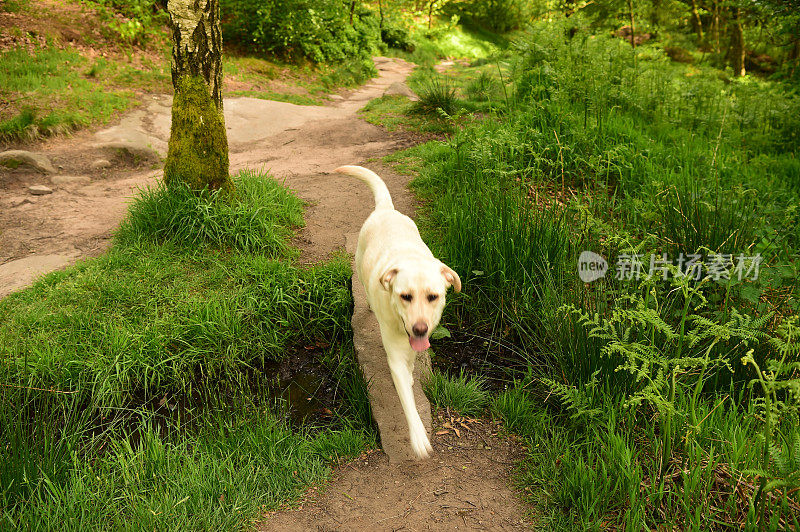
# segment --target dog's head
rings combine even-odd
[[[457,273],[439,261],[434,260],[422,262],[404,262],[390,268],[381,275],[381,283],[383,288],[390,292],[391,303],[401,320],[411,346],[416,351],[422,351],[430,347],[429,336],[438,325],[445,305],[445,296],[448,288],[452,286],[457,293],[461,291],[461,282]]]

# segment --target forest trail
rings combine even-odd
[[[28,149],[47,156],[57,170],[49,176],[24,166],[14,169],[0,167],[0,298],[31,283],[36,276],[100,253],[109,246],[112,233],[125,214],[129,200],[140,187],[156,184],[162,175],[158,156],[165,157],[171,122],[171,96],[151,96],[151,101],[120,119],[116,125],[97,132],[85,131],[66,139],[50,139]],[[333,251],[344,248],[346,234],[357,230],[372,208],[371,192],[358,180],[330,172],[340,165],[362,163],[408,145],[406,141],[360,119],[357,113],[369,100],[381,96],[392,83],[403,82],[414,66],[400,59],[375,58],[379,76],[327,106],[308,106],[251,98],[229,98],[224,102],[232,175],[244,168],[266,169],[308,203],[305,226],[295,243],[303,250],[302,261],[311,262],[325,259]],[[377,165],[395,198],[397,208],[411,216],[414,204],[405,188],[408,179]],[[53,193],[32,196],[29,186],[46,185]]]
[[[432,443],[436,452],[425,462],[392,463],[380,449],[339,467],[330,483],[310,490],[300,506],[268,515],[256,525],[260,530],[514,530],[525,528],[525,507],[511,486],[510,475],[514,462],[522,456],[522,448],[514,439],[498,435],[499,427],[488,421],[460,419],[441,412],[434,413]],[[156,184],[161,175],[157,158],[148,161],[147,145],[164,157],[169,136],[171,97],[161,96],[122,118],[116,125],[101,131],[80,133],[70,138],[46,141],[33,149],[49,157],[57,169],[55,176],[77,176],[62,180],[20,168],[0,176],[0,297],[28,285],[38,275],[99,254],[110,245],[112,233],[125,214],[128,203],[139,187]],[[345,234],[356,233],[374,206],[370,190],[355,178],[330,172],[342,164],[363,164],[377,171],[386,181],[397,209],[413,217],[414,199],[406,187],[410,179],[373,160],[411,144],[406,137],[394,135],[359,118],[358,112],[369,100],[381,96],[390,85],[404,81],[414,66],[399,59],[375,58],[379,76],[328,106],[306,106],[249,98],[225,99],[232,174],[244,168],[268,170],[306,202],[305,225],[294,242],[302,251],[301,262],[318,262],[345,246]],[[29,195],[29,185],[48,185],[54,192],[39,196]],[[121,157],[119,149],[98,148],[100,142],[135,148]],[[97,168],[104,149],[111,167]]]

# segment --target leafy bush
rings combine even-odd
[[[532,9],[531,0],[463,0],[453,3],[449,8],[456,9],[459,14],[469,22],[482,26],[494,32],[505,33],[519,28],[531,19]]]
[[[349,19],[349,10],[341,0],[323,0],[319,1],[301,0],[278,1],[274,0],[221,0],[223,35],[228,42],[234,42],[248,49],[291,60],[304,59],[318,63],[325,63],[358,60],[368,60],[373,49],[380,39],[377,19],[369,10],[357,9],[351,26]]]
[[[166,2],[162,0],[84,0],[98,7],[101,15],[106,21],[109,28],[119,36],[123,41],[138,44],[146,42],[152,32],[153,26],[164,25],[168,22],[168,16],[165,10]]]
[[[385,25],[381,30],[381,39],[388,47],[409,52],[414,52],[416,47],[415,43],[411,38],[410,32],[404,27],[393,25]]]

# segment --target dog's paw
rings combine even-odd
[[[411,445],[413,452],[418,459],[424,459],[429,457],[433,450],[424,428],[422,431],[412,431],[410,435]]]

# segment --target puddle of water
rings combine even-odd
[[[113,409],[103,414],[98,413],[90,423],[89,436],[101,436],[110,428],[117,428],[126,434],[132,446],[137,446],[141,438],[141,419],[148,419],[160,437],[167,438],[176,434],[197,430],[205,415],[214,410],[236,412],[236,409],[267,406],[284,417],[290,426],[296,429],[303,427],[322,429],[336,422],[335,412],[343,406],[343,394],[339,393],[337,381],[329,370],[321,363],[323,348],[295,348],[280,362],[268,362],[261,367],[242,374],[240,382],[216,383],[202,383],[193,388],[191,394],[166,394],[149,398],[142,396],[136,398],[125,408]]]
[[[502,390],[517,376],[524,372],[526,367],[522,354],[516,352],[514,346],[506,345],[481,336],[457,330],[451,330],[451,337],[432,340],[432,365],[441,372],[453,376],[457,376],[462,372],[469,376],[482,376],[486,378],[489,388],[493,390]]]
[[[279,386],[280,392],[279,396],[286,404],[291,424],[297,426],[303,425],[307,420],[318,419],[326,415],[330,416],[333,412],[325,404],[321,396],[325,396],[325,383],[323,378],[318,375],[309,373],[299,373],[286,381],[281,381]]]

